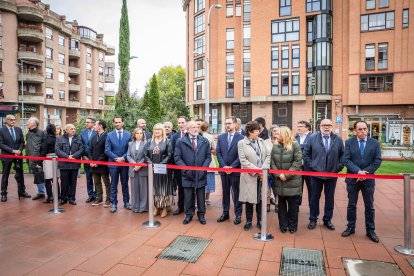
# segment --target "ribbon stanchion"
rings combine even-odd
[[[54,194],[53,200],[54,208],[49,210],[48,213],[51,214],[59,214],[64,212],[65,211],[64,208],[59,208],[58,205],[59,195],[59,191],[57,179],[57,162],[56,157],[54,157],[52,158],[53,178],[53,196]]]
[[[274,239],[272,234],[268,233],[267,232],[267,200],[268,178],[268,169],[263,169],[262,187],[261,194],[261,205],[262,203],[261,210],[261,232],[255,234],[253,238],[256,240],[261,241],[271,241]]]
[[[151,163],[149,164],[148,165],[148,203],[149,207],[148,210],[149,216],[149,220],[144,222],[143,225],[146,228],[155,228],[160,226],[162,224],[158,221],[154,221],[154,201],[153,182],[153,173],[154,175],[153,168],[153,164]]]

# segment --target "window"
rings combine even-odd
[[[205,29],[205,17],[204,13],[201,14],[195,17],[194,22],[194,35],[195,35],[199,33],[204,31]]]
[[[231,53],[227,53],[226,56],[226,73],[234,73],[234,54],[232,51]]]
[[[389,0],[379,0],[379,8],[389,7]]]
[[[204,99],[204,80],[200,80],[198,81],[194,81],[194,100],[200,100]]]
[[[3,62],[4,61],[0,60],[0,72],[3,72],[3,67],[2,66]]]
[[[226,17],[233,17],[233,4],[227,4],[226,7]]]
[[[4,48],[2,46],[2,37],[0,35],[0,49]]]
[[[59,90],[59,100],[65,100],[65,91],[63,90]]]
[[[320,11],[321,7],[321,0],[306,0],[306,11],[309,12]]]
[[[64,65],[65,63],[65,55],[60,53],[59,54],[59,62],[58,60],[59,64],[60,64]]]
[[[86,66],[86,72],[92,72],[92,68],[91,64],[87,63]]]
[[[59,35],[58,40],[59,38],[59,45],[64,46],[65,42],[65,37],[63,35]]]
[[[250,4],[250,0],[244,0],[243,3],[243,20],[246,21],[250,21],[250,11],[251,7]]]
[[[279,93],[279,74],[277,73],[272,73],[271,78],[271,95],[274,96],[278,95]]]
[[[70,49],[75,49],[79,50],[79,40],[74,39],[70,39]]]
[[[389,75],[361,75],[360,78],[360,91],[363,92],[388,92],[393,91],[393,75],[391,74]]]
[[[63,72],[59,72],[58,78],[59,82],[64,83],[65,81],[65,74]]]
[[[313,95],[312,79],[313,75],[312,73],[307,73],[307,95]]]
[[[375,9],[376,5],[376,0],[366,0],[366,7],[367,11],[369,9]]]
[[[278,69],[279,67],[279,48],[277,47],[272,47],[271,52],[271,69]]]
[[[46,58],[49,59],[53,59],[53,49],[51,48],[46,47]]]
[[[88,104],[92,104],[92,96],[88,95],[86,97],[86,103]]]
[[[233,28],[230,28],[226,29],[226,49],[234,49],[234,30]]]
[[[104,52],[99,51],[98,53],[98,57],[99,61],[104,61],[105,56]]]
[[[280,16],[287,16],[291,15],[291,0],[281,0],[279,1],[280,5]]]
[[[299,40],[299,20],[298,18],[296,19],[283,20],[277,21],[273,21],[272,24],[272,43],[278,42],[291,41]]]
[[[300,50],[299,45],[292,45],[292,68],[299,68],[300,60]]]
[[[232,104],[232,112],[231,114],[237,118],[240,118],[242,124],[246,124],[250,121],[252,121],[252,103],[238,103],[236,104]]]
[[[96,32],[88,28],[83,27],[79,27],[78,30],[80,36],[86,38],[90,39],[94,41],[96,40],[97,36]]]
[[[103,76],[104,74],[104,68],[100,66],[98,68],[99,75]]]
[[[90,80],[86,80],[86,88],[87,88],[91,89],[92,87],[92,81]]]
[[[277,102],[273,102],[272,105],[272,123],[281,126],[287,126],[292,129],[292,102],[283,103]]]
[[[104,99],[101,95],[98,99],[98,104],[100,105],[104,105]]]
[[[315,71],[316,89],[315,93],[319,95],[320,94],[325,94],[332,95],[332,72],[329,68],[328,70],[323,69],[325,70],[317,69],[319,70],[315,70]]]
[[[403,12],[403,28],[408,28],[409,24],[409,9],[404,9]]]
[[[250,60],[250,55],[251,57],[250,50],[251,49],[244,49],[243,52],[243,71],[246,72],[250,72],[251,65]]]
[[[313,48],[312,46],[308,46],[307,49],[307,68],[312,68],[313,66]]]
[[[244,25],[243,32],[243,46],[250,46],[251,42],[251,29],[250,25],[246,25],[248,24]]]
[[[98,88],[101,90],[105,89],[104,88],[104,83],[102,82],[98,82]]]
[[[0,24],[4,23],[2,21],[2,13],[0,11]]]
[[[284,95],[288,95],[289,93],[289,73],[287,72],[282,72],[281,81],[282,89],[282,93],[280,94]]]
[[[307,24],[307,42],[312,42],[313,40],[313,23],[312,21],[308,21]]]
[[[47,88],[45,89],[46,99],[53,99],[53,88]]]
[[[388,43],[379,43],[378,46],[378,69],[388,69]]]
[[[196,54],[197,55],[204,54],[205,52],[205,36],[203,35],[200,36],[195,38],[194,45],[194,51]]]
[[[289,46],[282,46],[281,53],[282,57],[281,66],[282,69],[286,69],[289,68]]]
[[[194,60],[194,78],[204,77],[204,58],[199,58]]]
[[[105,75],[108,76],[114,76],[114,68],[112,67],[105,67]]]
[[[314,17],[313,26],[314,31],[313,34],[313,39],[324,38],[328,38],[332,39],[332,37],[333,29],[332,31],[333,26],[332,21],[333,23],[332,16],[329,14],[319,14]]]
[[[332,44],[329,42],[318,42],[313,45],[313,65],[316,66],[332,66]]]
[[[365,70],[374,70],[375,68],[375,44],[367,44],[365,47]]]
[[[299,72],[292,72],[292,95],[298,95],[299,93],[299,87],[300,77]]]
[[[236,3],[235,8],[235,13],[237,17],[240,17],[241,15],[241,5],[240,3]]]
[[[195,13],[196,13],[201,10],[205,8],[205,1],[203,0],[196,0],[194,1],[195,5]]]
[[[52,41],[53,37],[53,30],[51,28],[47,27],[45,27],[45,34],[46,38],[51,39]]]
[[[47,66],[46,71],[46,78],[49,79],[53,79],[53,70],[52,68],[48,68]]]
[[[244,75],[243,78],[243,95],[244,97],[248,97],[250,96],[251,86],[251,80],[249,75]]]
[[[92,49],[89,47],[87,47],[86,50],[86,55],[87,57],[91,57],[92,55]]]
[[[390,29],[394,28],[394,12],[389,12],[385,13],[378,13],[365,15],[361,15],[361,31],[370,31],[379,30]]]
[[[226,97],[233,98],[234,96],[234,78],[232,77],[226,77]]]

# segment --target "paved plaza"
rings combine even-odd
[[[117,213],[111,215],[108,209],[101,206],[95,207],[85,203],[86,198],[85,175],[78,178],[77,200],[78,206],[64,205],[66,212],[62,214],[51,215],[46,212],[53,206],[29,199],[18,200],[15,179],[10,177],[8,202],[0,204],[0,275],[169,275],[279,275],[282,247],[290,247],[322,250],[327,275],[346,275],[342,258],[346,257],[367,260],[376,260],[397,264],[405,275],[414,275],[414,271],[408,262],[406,257],[393,250],[395,245],[403,244],[403,183],[399,180],[377,180],[375,199],[377,233],[380,239],[380,244],[373,243],[365,235],[362,196],[359,201],[356,234],[346,238],[341,237],[341,232],[345,229],[347,198],[344,180],[340,179],[337,186],[333,223],[336,227],[336,231],[331,231],[319,224],[315,230],[307,230],[309,211],[308,205],[303,205],[300,210],[298,231],[294,234],[286,233],[282,234],[278,229],[277,215],[272,208],[268,216],[270,233],[276,236],[274,240],[266,243],[253,240],[252,236],[259,230],[254,228],[247,232],[243,230],[244,216],[242,224],[237,226],[233,224],[232,220],[221,223],[215,222],[221,213],[221,185],[217,177],[216,192],[211,196],[212,204],[207,207],[207,225],[202,225],[195,219],[188,225],[182,225],[184,216],[169,216],[163,219],[157,218],[161,223],[161,227],[154,229],[146,229],[141,224],[148,219],[148,213],[137,214],[120,207]],[[211,242],[196,263],[188,263],[164,260],[158,260],[157,256],[179,235],[184,235],[208,238]],[[32,183],[32,176],[25,175],[27,190],[31,195],[35,195],[36,187]],[[308,200],[304,194],[304,204]],[[123,198],[120,193],[117,199]]]

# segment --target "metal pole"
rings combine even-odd
[[[52,158],[53,179],[53,193],[54,197],[53,199],[54,209],[51,209],[47,212],[50,214],[59,214],[64,212],[65,211],[64,208],[59,208],[58,205],[59,192],[57,180],[57,165],[56,156],[54,156]]]
[[[317,118],[316,107],[316,83],[314,84],[313,82],[312,86],[313,98],[313,132],[316,132],[316,122]]]
[[[20,68],[21,74],[21,109],[22,107],[21,114],[21,125],[22,129],[24,129],[23,124],[24,126],[24,120],[23,122],[24,116],[24,82],[24,71],[23,73],[24,67],[23,69],[24,64],[22,60],[20,59],[19,58],[20,63],[18,63]]]
[[[267,230],[267,209],[266,211],[267,203],[267,199],[268,179],[268,169],[263,169],[262,187],[261,192],[261,205],[262,203],[261,210],[261,232],[254,235],[254,239],[260,241],[272,241],[273,239],[273,235],[266,232]],[[256,204],[260,204],[259,202]]]
[[[154,201],[153,182],[153,164],[149,162],[148,167],[148,202],[149,206],[148,210],[149,214],[149,220],[144,222],[143,226],[147,228],[155,228],[160,226],[162,224],[158,221],[154,221]]]
[[[400,253],[406,255],[414,256],[414,250],[411,245],[411,209],[410,186],[410,181],[411,175],[407,173],[404,173],[404,246],[400,245],[396,246],[395,250]]]

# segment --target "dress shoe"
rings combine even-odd
[[[373,231],[368,231],[366,234],[373,242],[378,243],[379,243],[379,239],[375,232]]]
[[[276,203],[275,208],[275,213],[278,213],[278,205]]]
[[[287,232],[287,228],[281,227],[280,226],[280,230],[282,233],[286,233]]]
[[[274,198],[271,198],[270,200],[270,204],[275,205],[276,205],[276,202]]]
[[[204,215],[200,216],[199,217],[199,222],[203,225],[207,224],[206,223],[206,221]]]
[[[111,205],[109,200],[106,200],[104,204],[104,208],[107,208],[111,206],[109,205]]]
[[[93,197],[89,197],[85,202],[85,203],[89,203],[94,202],[95,198]]]
[[[292,235],[293,234],[298,231],[297,230],[297,229],[289,229],[289,231]]]
[[[69,204],[73,205],[77,205],[76,201],[75,200],[71,200],[70,199]]]
[[[324,223],[324,227],[325,226],[330,230],[335,230],[335,226],[330,222],[332,221],[324,221],[323,225]]]
[[[234,224],[237,225],[241,223],[241,217],[240,216],[236,216],[236,218],[234,220]]]
[[[308,225],[308,229],[315,229],[315,228],[317,224],[317,223],[318,222],[314,221],[311,220]]]
[[[6,202],[7,200],[7,195],[1,195],[1,202]]]
[[[67,203],[67,200],[63,200],[61,199],[59,203],[61,204],[59,205],[63,205]]]
[[[38,194],[31,199],[33,200],[37,200],[45,197],[45,195],[43,194]]]
[[[179,208],[177,209],[173,212],[174,217],[175,216],[178,215],[184,212],[185,211]]]
[[[132,210],[132,205],[129,203],[125,203],[124,206],[124,208],[128,210]]]
[[[229,215],[221,215],[217,220],[217,222],[222,222],[226,220],[229,220]]]
[[[110,210],[111,213],[115,213],[117,210],[117,206],[114,204],[112,204]]]
[[[248,231],[252,226],[252,222],[248,222],[250,221],[246,222],[246,224],[244,226],[244,231]]]
[[[103,202],[103,200],[99,199],[95,199],[93,203],[92,202],[92,206],[98,206],[102,204]]]
[[[354,229],[350,227],[349,227],[343,232],[341,233],[342,237],[346,237],[350,236],[350,235],[355,233],[355,229]]]
[[[53,202],[53,197],[50,197],[46,198],[43,202],[43,203],[48,204]]]
[[[22,192],[24,193],[20,193],[19,196],[20,197],[27,198],[31,198],[31,196],[26,192]]]
[[[161,216],[160,214],[161,218],[165,218],[168,214],[168,210],[167,207],[165,207],[162,209]]]
[[[183,222],[184,226],[185,225],[190,223],[192,219],[192,216],[188,215],[187,214]]]

